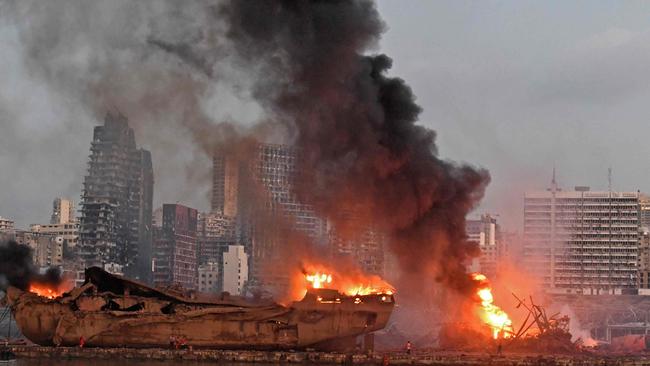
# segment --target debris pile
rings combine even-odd
[[[520,298],[513,294],[518,302],[517,308],[527,311],[526,319],[517,327],[500,337],[493,337],[492,328],[486,331],[476,328],[475,324],[463,322],[446,323],[441,329],[439,335],[439,348],[447,350],[456,350],[486,352],[498,351],[539,352],[561,354],[580,352],[583,348],[581,339],[572,342],[572,336],[569,330],[570,318],[559,313],[548,315],[544,307],[535,303],[531,297],[527,300]]]

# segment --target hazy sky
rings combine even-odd
[[[589,185],[594,189],[607,189],[607,168],[612,167],[614,189],[650,191],[650,167],[647,162],[650,155],[650,22],[650,1],[394,1],[386,0],[379,3],[381,12],[390,28],[382,42],[382,51],[394,56],[394,74],[404,77],[413,87],[424,110],[421,121],[438,132],[438,144],[442,156],[483,166],[491,170],[492,180],[480,211],[498,212],[509,227],[518,230],[523,209],[522,195],[525,190],[547,188],[555,164],[559,183],[564,186]]]
[[[479,212],[498,213],[508,229],[520,230],[524,190],[546,188],[555,164],[559,183],[564,186],[589,185],[598,190],[607,188],[607,167],[613,167],[613,189],[650,191],[650,170],[645,161],[650,152],[648,116],[650,102],[650,2],[638,1],[415,1],[381,0],[378,7],[388,27],[379,49],[395,59],[392,75],[403,77],[413,88],[423,109],[422,123],[436,130],[440,155],[451,160],[466,162],[489,169],[493,178]],[[51,16],[40,8],[8,12],[12,1],[0,0],[0,175],[0,216],[14,218],[18,227],[49,220],[53,197],[68,196],[78,201],[93,128],[100,121],[81,104],[74,93],[61,92],[53,81],[73,75],[58,67],[39,72],[26,59],[36,51],[25,46],[21,20]],[[182,201],[206,211],[209,207],[209,161],[178,148],[178,154],[161,156],[159,146],[178,142],[165,134],[136,127],[138,144],[153,151],[156,174],[156,203]],[[85,39],[47,39],[48,31],[43,36],[47,42],[83,44],[67,52],[52,54],[52,62],[74,65],[93,51],[90,44],[100,47],[105,40],[109,46],[132,31],[121,24],[88,22],[92,30],[105,28],[110,36],[88,44]],[[191,173],[199,177],[179,181],[185,162],[198,160],[205,165],[205,172]],[[217,109],[230,109],[229,115],[245,115],[240,105],[227,98],[211,98]],[[108,52],[119,54],[130,47],[128,43]],[[191,180],[205,183],[196,187],[181,187]],[[110,18],[115,6],[96,16]],[[54,24],[53,30],[65,29],[65,23]],[[121,34],[111,27],[124,28]]]

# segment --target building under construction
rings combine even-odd
[[[527,268],[539,276],[548,291],[558,293],[609,294],[619,294],[634,290],[637,285],[637,263],[639,255],[639,194],[635,192],[590,191],[589,187],[577,187],[572,191],[562,191],[553,180],[552,188],[547,191],[531,192],[525,194],[524,222],[524,256]]]
[[[152,201],[153,197],[153,174],[151,156],[149,151],[137,148],[133,130],[129,127],[127,118],[121,114],[109,112],[105,117],[104,125],[95,127],[91,144],[87,175],[84,180],[82,193],[80,227],[79,231],[80,239],[79,253],[87,266],[98,265],[115,270],[121,268],[123,272],[144,281],[150,281]]]

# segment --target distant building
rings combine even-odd
[[[524,195],[524,268],[537,275],[549,292],[599,294],[606,293],[615,294],[624,293],[637,287],[639,245],[639,193],[633,192],[590,191],[589,187],[577,187],[572,191],[561,191],[553,179],[552,187],[548,191],[529,192]]]
[[[468,236],[468,241],[476,243],[479,246],[481,253],[480,257],[475,260],[478,262],[474,264],[473,272],[479,272],[484,274],[489,278],[495,278],[497,273],[497,268],[499,260],[500,234],[500,229],[495,217],[488,214],[483,214],[480,219],[470,219],[466,220],[466,232]]]
[[[198,245],[198,262],[200,266],[209,263],[214,263],[220,276],[223,271],[223,253],[228,250],[228,246],[236,244],[236,223],[235,218],[219,213],[199,213],[198,218],[197,243]],[[219,276],[217,292],[221,291],[222,278]]]
[[[228,251],[224,253],[223,260],[223,266],[224,270],[223,275],[223,291],[227,292],[233,295],[242,295],[244,291],[244,287],[248,279],[248,258],[243,245],[233,245],[228,247]]]
[[[219,263],[213,262],[208,262],[203,264],[198,267],[198,274],[197,287],[199,292],[208,293],[219,293],[221,288],[222,288],[220,272],[220,267],[223,267]]]
[[[152,203],[153,195],[153,176],[151,156],[148,151],[137,148],[133,131],[128,125],[128,121],[123,115],[109,112],[105,117],[104,126],[95,126],[88,168],[88,173],[85,177],[82,194],[79,236],[79,253],[86,266],[97,265],[103,266],[116,264],[122,267],[126,275],[146,281],[150,280]]]
[[[50,267],[55,266],[60,268],[63,264],[63,248],[64,240],[61,236],[45,235],[37,237],[35,249],[33,248],[34,252],[33,263],[39,267]]]
[[[170,286],[177,285],[189,290],[196,288],[198,263],[197,256],[197,210],[178,204],[163,204],[163,223],[161,228],[155,231],[153,253],[153,281],[156,286]]]
[[[41,225],[39,224],[34,224],[30,226],[30,230],[37,233],[53,235],[61,237],[70,248],[74,248],[78,244],[79,228],[79,224],[76,222],[66,222],[68,223],[48,224]]]
[[[348,260],[352,263],[356,264],[366,273],[384,276],[387,258],[387,238],[385,234],[369,226],[357,217],[351,212],[341,213],[339,220],[346,222],[347,230],[344,231],[354,233],[353,237],[351,234],[341,235],[337,231],[332,225],[328,225],[329,241],[329,247],[334,261],[343,260]]]
[[[0,233],[4,233],[11,234],[14,232],[14,221],[0,216]]]
[[[281,291],[289,285],[288,272],[280,265],[284,260],[281,249],[286,243],[288,231],[302,233],[316,242],[323,242],[327,240],[326,222],[317,217],[311,206],[299,202],[294,191],[293,181],[297,178],[298,154],[295,148],[285,145],[261,144],[256,145],[247,159],[239,159],[234,156],[215,154],[213,161],[213,193],[212,208],[214,213],[221,213],[232,218],[236,213],[237,223],[237,242],[244,246],[247,253],[250,253],[250,280],[252,286]]]
[[[235,217],[238,211],[238,207],[240,164],[235,158],[222,153],[218,153],[213,156],[213,174],[212,203],[211,207],[213,213],[220,213],[226,216]]]
[[[32,261],[36,267],[41,268],[54,266],[61,267],[63,264],[63,251],[64,241],[63,237],[52,234],[42,233],[30,231],[19,230],[15,232],[15,239],[18,244],[25,245],[31,248],[32,252]]]
[[[639,288],[642,289],[650,289],[650,233],[647,229],[643,229],[641,235],[639,243],[639,276],[638,274]]]
[[[640,225],[643,231],[650,231],[650,197],[644,194],[640,194],[639,199],[639,217]]]
[[[497,255],[499,263],[506,263],[515,264],[520,263],[523,258],[523,253],[522,236],[520,232],[516,231],[502,231],[501,229],[497,246]]]
[[[75,206],[73,201],[68,199],[60,198],[56,198],[53,202],[53,212],[51,217],[50,224],[66,224],[75,221]]]

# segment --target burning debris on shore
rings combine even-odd
[[[569,330],[570,318],[559,313],[548,315],[544,307],[534,302],[531,295],[526,299],[522,299],[513,294],[517,309],[525,312],[525,317],[519,324],[515,324],[507,313],[497,306],[490,283],[484,275],[475,273],[470,276],[476,283],[476,294],[473,305],[477,310],[477,317],[483,323],[478,325],[467,319],[461,322],[449,322],[442,327],[439,334],[439,344],[442,349],[474,351],[489,351],[500,350],[530,352],[569,353],[582,351],[583,345],[581,338],[572,342],[572,335]]]

